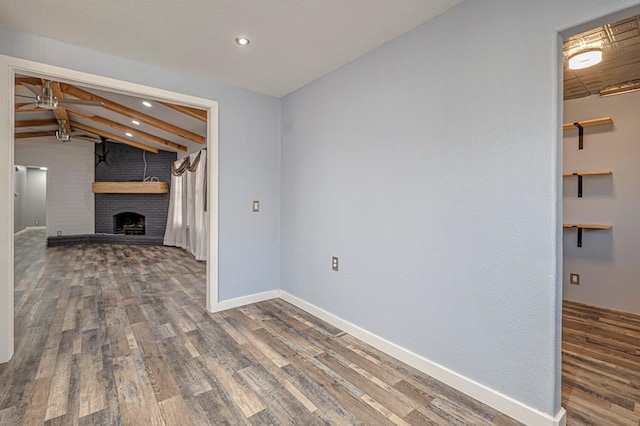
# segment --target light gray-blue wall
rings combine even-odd
[[[567,229],[564,233],[564,299],[640,314],[640,299],[638,254],[640,247],[640,227],[636,226],[640,206],[640,126],[638,122],[638,112],[640,108],[640,91],[614,96],[601,98],[597,95],[564,102],[564,122],[570,122],[609,116],[614,120],[613,126],[594,127],[585,130],[583,151],[578,149],[578,131],[574,130],[564,132],[564,168],[566,172],[608,170],[613,171],[612,175],[583,177],[583,198],[577,198],[577,177],[564,178],[564,221],[571,223],[613,224],[612,230],[600,231],[583,231],[583,247],[577,247],[577,231]],[[580,286],[569,284],[569,276],[571,272],[580,274]]]
[[[182,73],[156,67],[63,43],[35,35],[0,28],[0,54],[26,59],[80,71],[214,100],[219,102],[219,296],[222,300],[278,288],[279,283],[280,206],[280,100]],[[261,212],[257,214],[251,212],[252,200],[261,200]]]
[[[638,3],[634,1],[527,1],[469,0],[355,61],[282,99],[282,289],[467,377],[552,416],[559,410],[560,278],[560,122],[560,40],[558,32]],[[331,255],[340,257],[340,272],[331,271]]]

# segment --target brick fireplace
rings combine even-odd
[[[141,193],[134,194],[124,193],[95,193],[95,233],[100,234],[135,235],[163,238],[166,225],[169,200],[169,194]],[[156,177],[163,182],[171,182],[171,164],[178,158],[174,152],[159,151],[158,154],[146,153],[144,158],[141,150],[126,145],[106,142],[105,150],[109,152],[107,159],[109,166],[102,162],[96,166],[95,175],[95,182],[121,182],[142,181],[144,175],[145,159],[147,164],[146,175]],[[96,152],[102,152],[102,147],[96,145]],[[126,221],[126,229],[117,229],[123,227],[123,223],[117,222]]]

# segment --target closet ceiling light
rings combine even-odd
[[[569,68],[573,70],[577,70],[587,68],[596,65],[602,61],[602,49],[592,49],[590,50],[583,51],[573,55],[569,59]]]
[[[244,37],[237,37],[235,40],[237,44],[241,46],[245,46],[249,44],[250,42],[250,40],[248,38]]]

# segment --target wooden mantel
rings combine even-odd
[[[118,193],[141,194],[161,194],[168,193],[168,182],[147,182],[137,181],[135,182],[96,182],[92,183],[92,189],[93,193]]]

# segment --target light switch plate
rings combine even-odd
[[[579,285],[580,283],[580,275],[576,273],[570,273],[570,284],[575,285]]]

